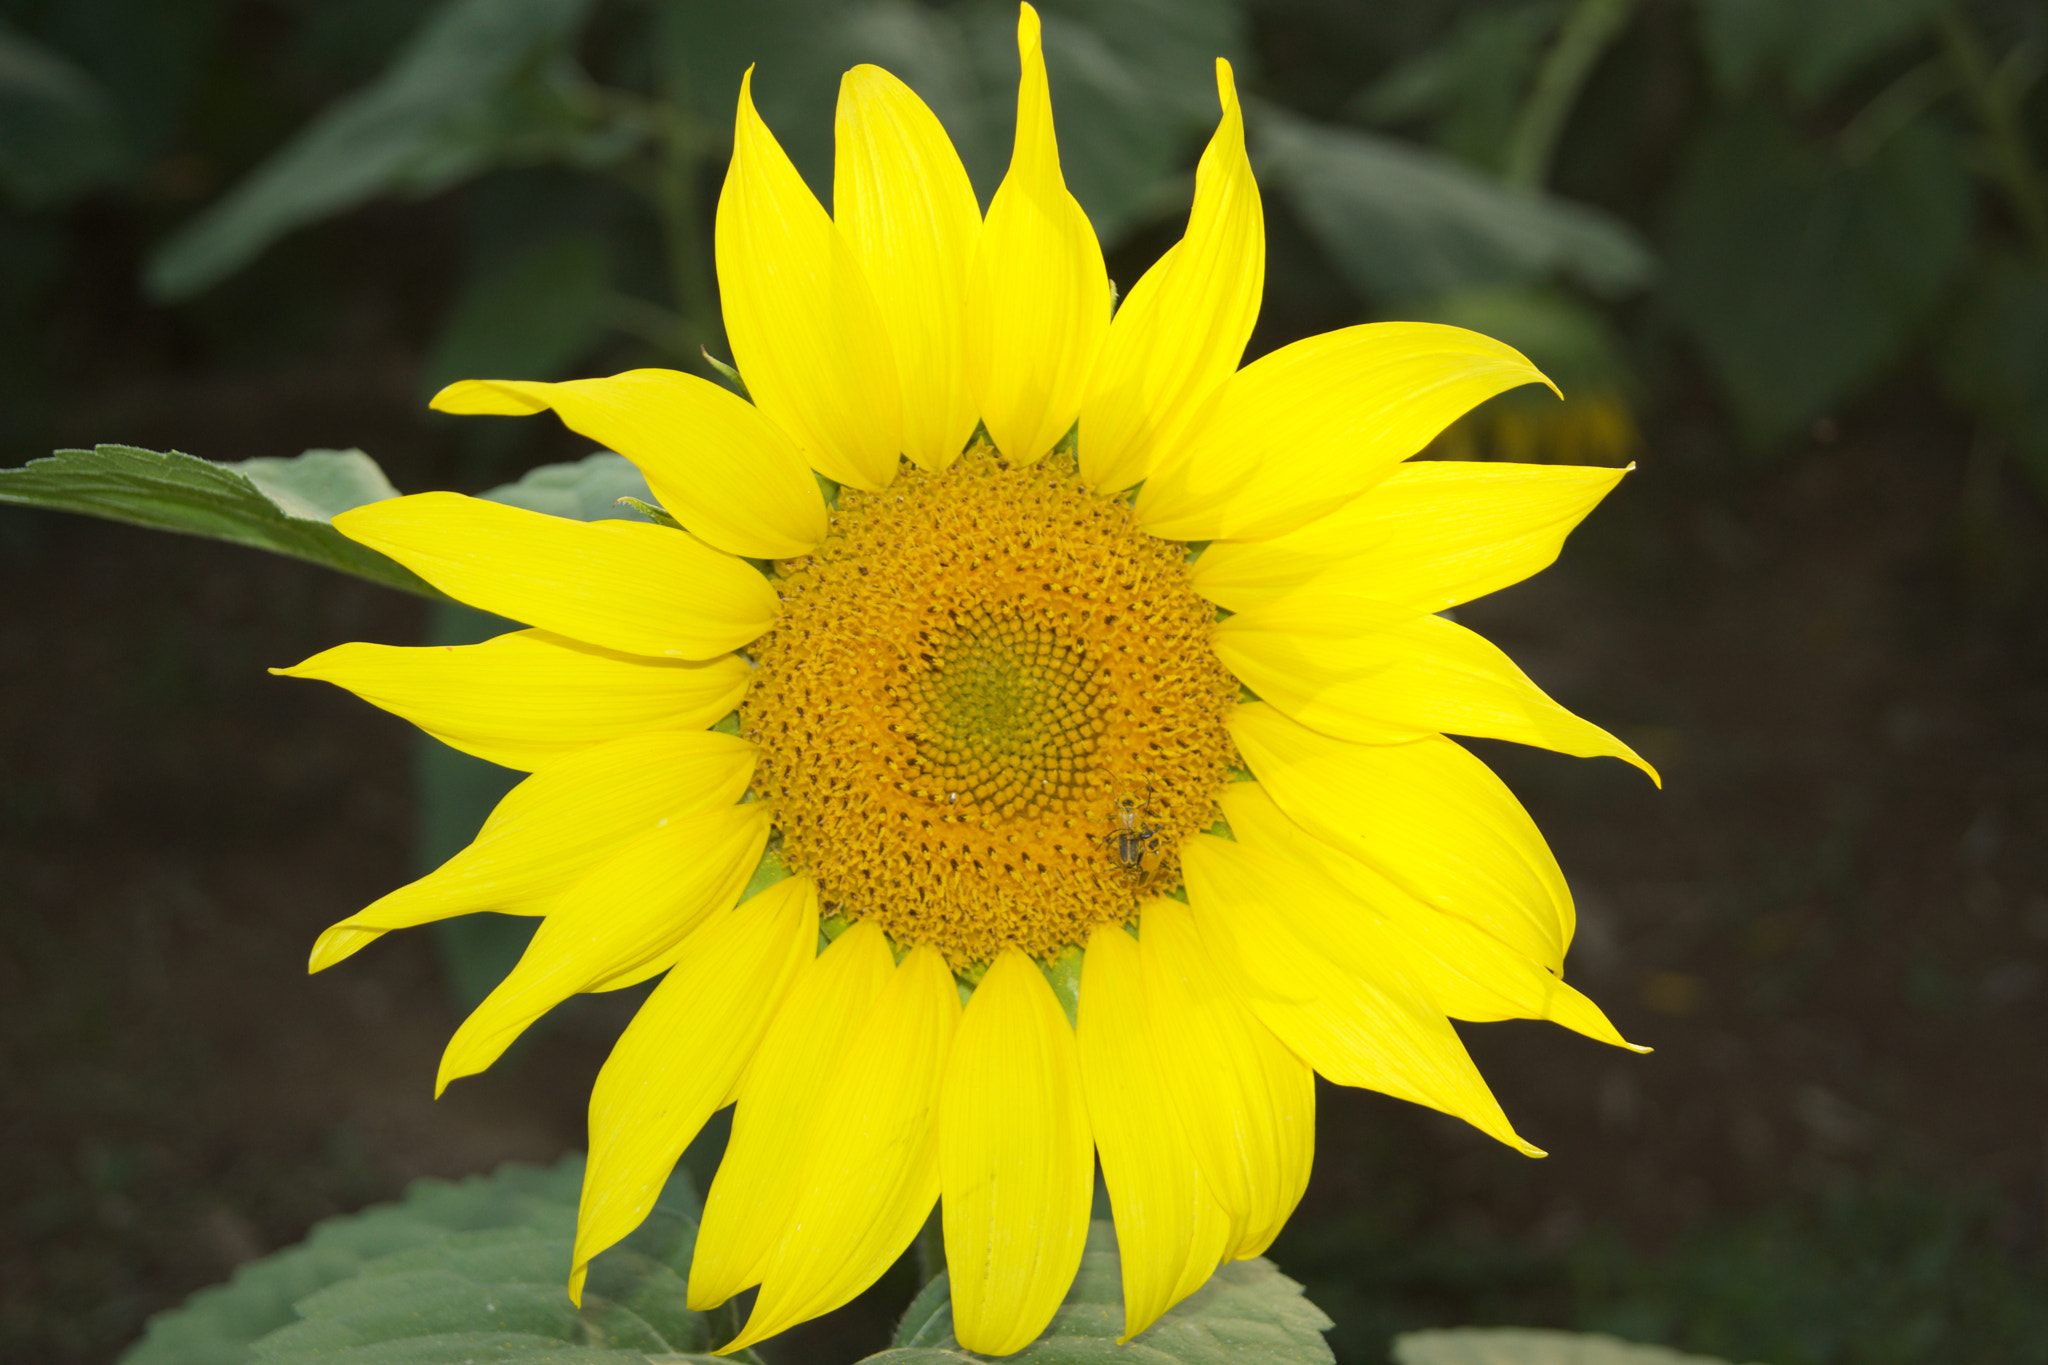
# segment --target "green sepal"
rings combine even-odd
[[[1038,965],[1066,1014],[1070,1026],[1078,1027],[1078,999],[1085,953],[1081,946],[1068,945],[1054,958]]]
[[[615,500],[615,505],[623,505],[638,513],[653,523],[679,530],[685,529],[679,521],[660,507],[650,502],[631,496],[623,496]]]
[[[742,398],[752,403],[750,391],[736,368],[716,358],[705,348],[700,346],[700,353],[707,364]]]

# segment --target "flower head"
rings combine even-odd
[[[717,212],[717,263],[729,337],[751,399],[668,370],[562,383],[465,381],[434,400],[446,412],[556,414],[636,462],[680,526],[562,520],[444,493],[391,500],[335,520],[452,595],[532,627],[463,649],[340,646],[287,672],[342,684],[460,749],[530,773],[455,859],[326,931],[312,965],[326,968],[388,930],[482,909],[545,917],[523,959],[450,1041],[440,1083],[487,1067],[530,1021],[569,995],[661,978],[597,1078],[573,1277],[644,1218],[675,1160],[712,1112],[736,1103],[731,1142],[708,1199],[689,1290],[700,1307],[761,1287],[737,1348],[846,1302],[884,1272],[942,1198],[957,1336],[978,1352],[1011,1353],[1043,1330],[1079,1265],[1099,1154],[1123,1248],[1127,1335],[1141,1331],[1226,1259],[1261,1252],[1301,1198],[1312,1153],[1312,1073],[1437,1107],[1526,1152],[1447,1022],[1534,1016],[1620,1044],[1605,1016],[1559,976],[1573,921],[1569,889],[1525,811],[1449,733],[1641,760],[1552,701],[1496,649],[1439,613],[1540,570],[1620,471],[1405,461],[1475,402],[1542,377],[1510,347],[1453,327],[1381,323],[1309,338],[1238,369],[1262,292],[1264,228],[1228,64],[1217,63],[1222,119],[1200,165],[1188,231],[1115,308],[1095,235],[1061,179],[1035,13],[1023,7],[1016,151],[985,218],[940,123],[904,84],[869,66],[841,86],[832,216],[808,192],[741,89],[733,162]]]

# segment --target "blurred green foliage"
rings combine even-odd
[[[1338,1323],[1331,1337],[1340,1365],[1377,1365],[1402,1331],[1460,1325],[1543,1323],[1768,1365],[2037,1365],[2048,1361],[2048,1300],[2034,1268],[2001,1250],[1989,1230],[1999,1212],[1990,1200],[1964,1201],[1899,1184],[1843,1188],[1754,1213],[1704,1222],[1661,1253],[1650,1256],[1607,1231],[1593,1230],[1552,1251],[1422,1232],[1391,1216],[1292,1224],[1271,1253]]]
[[[1702,360],[1748,449],[1770,455],[1901,367],[1920,364],[2046,481],[2048,191],[2041,165],[2048,10],[2030,0],[1463,0],[1352,5],[1338,0],[1047,0],[1044,33],[1068,177],[1125,275],[1149,263],[1187,202],[1190,163],[1215,115],[1210,60],[1230,56],[1250,98],[1253,147],[1276,226],[1269,334],[1372,316],[1458,314],[1463,292],[1525,289],[1508,335],[1545,365],[1585,362],[1545,348],[1592,306],[1626,337],[1583,382],[1638,409],[1665,389],[1671,341]],[[1012,113],[1014,9],[1004,0],[379,0],[339,7],[298,0],[0,0],[0,326],[9,444],[33,439],[51,359],[36,345],[79,213],[120,211],[141,241],[140,286],[154,307],[205,311],[209,297],[313,226],[378,202],[459,197],[463,229],[421,386],[473,373],[545,378],[637,363],[691,365],[721,342],[707,243],[739,72],[756,62],[759,105],[812,185],[829,199],[830,110],[839,71],[872,60],[907,78],[945,120],[984,199],[1002,174]]]

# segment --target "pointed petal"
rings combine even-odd
[[[589,1116],[590,1148],[579,1211],[569,1292],[578,1303],[589,1260],[630,1233],[645,1218],[684,1149],[728,1096],[802,965],[816,954],[818,906],[815,882],[805,875],[778,882],[730,911],[715,914],[688,940],[687,949],[642,1006],[613,1049],[593,1088]]]
[[[1022,4],[1017,37],[1022,68],[1013,155],[1007,175],[993,197],[968,278],[967,374],[990,438],[1009,461],[1024,464],[1044,457],[1074,424],[1110,321],[1110,294],[1101,249],[1086,216],[1067,189],[1061,174],[1036,10]]]
[[[940,1158],[946,1248],[955,1336],[971,1352],[1001,1356],[1017,1351],[1041,1334],[1071,1287],[1086,1241],[1093,1185],[1093,1152],[1072,1027],[1044,975],[1026,954],[1008,948],[990,966],[968,1003],[949,1059],[939,1110]]]
[[[1216,68],[1223,116],[1197,169],[1195,197],[1185,237],[1149,270],[1117,309],[1081,413],[1080,466],[1083,481],[1108,493],[1146,479],[1165,452],[1176,449],[1205,417],[1207,401],[1236,369],[1257,317],[1263,286],[1265,242],[1260,196],[1245,152],[1243,124],[1229,64],[1218,58]]]
[[[901,398],[890,338],[867,279],[841,235],[754,109],[750,90],[751,66],[743,79],[735,125],[733,158],[716,211],[715,252],[723,316],[737,365],[756,406],[790,436],[812,466],[837,481],[873,491],[893,481],[902,445]]]
[[[785,1235],[768,1262],[751,1316],[738,1338],[719,1349],[726,1354],[842,1305],[872,1284],[914,1239],[940,1193],[936,1118],[941,1083],[960,1013],[957,987],[942,958],[922,946],[911,950],[857,1028],[815,1109],[806,1158],[796,1177],[799,1190]]]
[[[501,800],[473,842],[433,872],[389,894],[323,932],[312,951],[309,971],[320,971],[348,957],[386,931],[482,910],[534,915],[622,845],[673,817],[735,802],[750,782],[756,750],[751,743],[716,732],[678,731],[636,735],[589,748],[559,760],[525,779]]]
[[[1261,702],[1239,706],[1227,724],[1242,756],[1278,807],[1309,831],[1358,858],[1425,903],[1474,923],[1550,970],[1558,971],[1575,922],[1569,890],[1551,852],[1525,810],[1489,768],[1455,742],[1439,736],[1392,744],[1356,744],[1317,734]]]
[[[1353,631],[1346,622],[1382,606],[1347,595],[1310,589],[1266,601],[1219,623],[1214,639],[1218,657],[1258,696],[1303,725],[1338,738],[1373,743],[1441,733],[1504,739],[1577,756],[1613,756],[1633,764],[1658,781],[1656,772],[1624,743],[1554,702],[1503,652],[1473,631],[1428,613]]]
[[[1121,1263],[1125,1325],[1118,1342],[1128,1341],[1203,1283],[1226,1254],[1233,1224],[1199,1173],[1166,1084],[1146,1002],[1138,941],[1114,924],[1091,934],[1084,959],[1076,1035],[1090,1122],[1114,1212]]]
[[[274,674],[327,681],[405,719],[458,750],[526,772],[582,748],[642,731],[704,729],[735,708],[752,672],[745,659],[729,654],[701,662],[659,659],[602,649],[541,631],[521,631],[472,645],[413,648],[355,642],[338,646]]]
[[[972,186],[948,136],[928,107],[900,80],[875,65],[859,65],[843,77],[837,110],[834,197],[835,222],[869,280],[891,339],[902,390],[903,453],[926,469],[942,469],[956,459],[974,431],[978,416],[965,371],[966,289],[981,217]]]
[[[794,557],[812,550],[826,535],[826,511],[820,491],[797,446],[756,408],[724,388],[698,377],[666,369],[638,369],[610,377],[553,383],[495,380],[464,380],[442,389],[429,405],[443,412],[520,415],[552,408],[567,427],[626,457],[641,469],[662,506],[709,545],[734,555],[768,559]]]
[[[1190,905],[1205,941],[1238,983],[1253,1013],[1321,1074],[1339,1084],[1364,1087],[1449,1113],[1530,1156],[1544,1155],[1517,1136],[1457,1035],[1398,950],[1373,958],[1355,953],[1341,968],[1295,933],[1296,926],[1319,927],[1343,895],[1304,868],[1203,833],[1181,844]]]
[[[1553,563],[1566,536],[1628,471],[1623,469],[1416,460],[1396,467],[1386,478],[1341,507],[1294,530],[1265,540],[1216,542],[1193,565],[1194,584],[1207,598],[1232,611],[1243,611],[1273,597],[1307,587],[1351,593],[1437,612],[1522,580]]]
[[[625,845],[568,890],[553,905],[516,966],[466,1019],[445,1049],[436,1083],[437,1097],[453,1079],[481,1072],[493,1063],[530,1023],[573,994],[632,985],[666,969],[698,924],[715,911],[731,909],[758,864],[770,830],[770,808],[757,802],[711,808],[675,817]]]
[[[368,504],[334,516],[336,530],[403,563],[442,591],[470,605],[599,647],[643,655],[707,659],[753,640],[771,625],[779,607],[773,587],[751,566],[673,528],[621,521],[580,522],[438,491]]]
[[[1215,965],[1187,907],[1171,900],[1151,900],[1141,909],[1140,954],[1145,991],[1166,1084],[1199,1169],[1217,1200],[1234,1218],[1226,1256],[1242,1259],[1262,1252],[1278,1233],[1304,1192],[1313,1155],[1313,1077],[1310,1068],[1257,1019]]]
[[[870,922],[847,928],[805,971],[783,1004],[740,1084],[731,1137],[707,1197],[689,1275],[689,1304],[702,1312],[759,1281],[766,1261],[782,1237],[799,1190],[797,1177],[823,1086],[838,1069],[854,1034],[849,1022],[863,1019],[895,970],[886,936]]]
[[[1554,974],[1473,924],[1425,905],[1362,862],[1314,836],[1280,811],[1258,782],[1232,783],[1218,800],[1233,837],[1242,845],[1272,853],[1313,871],[1342,889],[1350,899],[1340,910],[1326,899],[1300,900],[1285,908],[1302,936],[1340,966],[1373,961],[1394,950],[1396,941],[1443,1011],[1455,1020],[1486,1021],[1514,1018],[1547,1019],[1603,1042],[1637,1051],[1648,1050],[1626,1042],[1595,1004]]]
[[[1378,482],[1464,412],[1498,392],[1545,379],[1518,351],[1477,333],[1438,324],[1378,323],[1347,328],[1298,341],[1249,364],[1223,385],[1209,419],[1148,480],[1134,504],[1140,525],[1154,536],[1184,540],[1263,538],[1281,534],[1324,515]]]

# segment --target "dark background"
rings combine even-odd
[[[1470,321],[1528,349],[1573,401],[1499,399],[1447,436],[1441,455],[1640,464],[1545,575],[1460,611],[1565,703],[1623,736],[1663,769],[1662,794],[1623,766],[1481,744],[1548,832],[1581,906],[1569,971],[1649,1058],[1534,1023],[1462,1028],[1519,1130],[1553,1156],[1531,1163],[1454,1122],[1374,1095],[1323,1088],[1315,1183],[1273,1256],[1334,1316],[1344,1362],[1380,1361],[1394,1329],[1490,1321],[1591,1328],[1774,1363],[2047,1360],[2048,690],[2040,600],[2048,435],[2046,7],[2031,2],[1673,0],[1620,3],[1117,3],[1047,6],[1054,98],[1070,174],[1126,284],[1173,238],[1213,107],[1207,57],[1231,52],[1247,95],[1274,256],[1254,354],[1320,329],[1389,316]],[[588,448],[551,424],[438,419],[422,400],[447,377],[600,373],[720,351],[705,247],[739,69],[759,57],[763,110],[819,187],[832,73],[872,55],[911,79],[950,120],[985,196],[1006,153],[1013,12],[998,6],[780,3],[744,17],[681,1],[427,4],[424,0],[0,0],[0,465],[103,440],[233,460],[359,445],[406,491],[485,488]],[[333,973],[302,974],[315,933],[415,873],[450,811],[423,809],[411,730],[335,691],[263,673],[346,639],[417,643],[431,626],[422,601],[250,551],[45,512],[0,508],[0,1354],[25,1361],[105,1361],[184,1295],[421,1175],[454,1176],[579,1147],[586,1089],[631,1001],[581,1000],[490,1073],[430,1100],[436,1056],[460,1017],[461,966],[430,933],[394,935]],[[769,1346],[775,1361],[848,1361],[879,1347],[912,1286],[906,1268],[856,1305]],[[392,77],[452,15],[527,27],[517,60],[392,91]],[[333,120],[367,89],[389,98],[335,134]],[[1532,112],[1564,85],[1555,138]]]

